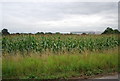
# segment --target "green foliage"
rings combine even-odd
[[[10,34],[7,29],[3,29],[2,31],[2,35],[9,35]]]
[[[100,50],[104,50],[116,47],[119,45],[118,37],[114,35],[110,35],[106,36],[107,35],[96,36],[92,35],[94,36],[76,36],[78,37],[72,36],[64,36],[60,35],[59,37],[59,35],[47,36],[39,36],[25,35],[21,35],[19,36],[10,36],[12,37],[7,36],[3,37],[2,42],[3,54],[7,52],[7,53],[11,54],[11,53],[13,54],[19,51],[20,53],[21,51],[23,55],[24,52],[30,53],[29,52],[33,51],[31,52],[47,52],[45,51],[49,50],[49,52],[61,53],[68,52],[76,51],[83,52],[86,50],[93,51]]]
[[[83,75],[88,76],[100,74],[106,72],[113,72],[118,70],[118,59],[118,55],[115,50],[114,54],[114,50],[110,51],[113,48],[115,48],[119,46],[120,38],[119,40],[117,35],[84,35],[86,36],[80,35],[82,36],[74,35],[17,35],[13,36],[9,35],[11,36],[3,36],[2,41],[2,50],[3,48],[2,54],[4,54],[2,58],[2,72],[3,78],[18,78],[37,79],[51,79],[66,78],[74,76],[78,76]],[[51,52],[51,55],[46,55],[46,51],[47,53]],[[24,54],[26,53],[29,55],[21,55]],[[81,52],[85,52],[85,55],[84,53],[80,54]],[[107,49],[108,51],[104,53]],[[43,54],[44,55],[39,55],[39,54]],[[57,54],[59,55],[54,55]]]
[[[120,33],[117,29],[113,30],[113,29],[109,27],[101,34],[119,34]]]
[[[47,32],[44,34],[52,34],[52,32]]]
[[[60,32],[56,32],[55,34],[60,34]]]
[[[35,34],[39,35],[40,34],[44,34],[44,32],[38,32]]]
[[[86,33],[82,33],[82,35],[88,35]]]
[[[103,53],[105,54],[99,53],[94,53],[92,54],[88,54],[87,57],[84,53],[83,55],[77,54],[63,54],[58,56],[58,55],[43,56],[44,57],[36,56],[34,55],[33,57],[25,56],[26,57],[18,56],[13,56],[3,57],[2,62],[2,72],[3,78],[10,78],[12,77],[17,78],[21,78],[25,77],[31,79],[36,79],[34,78],[41,79],[51,79],[62,78],[66,78],[74,76],[81,76],[79,75],[85,76],[83,75],[88,76],[100,74],[105,72],[105,73],[117,71],[118,64],[118,60],[116,59],[118,56],[117,54],[111,53]]]

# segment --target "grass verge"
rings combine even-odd
[[[18,54],[13,56],[7,55],[2,57],[2,70],[3,78],[13,78],[13,79],[17,78],[24,79],[29,78],[46,79],[53,79],[64,78],[80,76],[86,76],[97,75],[103,73],[117,72],[118,70],[118,53],[115,51],[114,51],[107,53],[109,52],[95,53],[95,52],[90,54],[84,53],[86,54],[68,54],[52,55],[54,54],[48,55],[44,55],[44,54],[41,56],[37,54],[31,54],[31,56],[22,56]]]

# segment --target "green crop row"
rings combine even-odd
[[[119,44],[118,36],[112,35],[106,36],[108,35],[104,36],[93,36],[95,35],[91,36],[76,36],[76,38],[73,34],[73,36],[34,36],[28,35],[30,36],[6,36],[2,38],[2,46],[3,52],[11,53],[15,52],[14,53],[18,51],[21,52],[45,52],[47,50],[54,52],[65,52],[65,51],[69,52],[73,51],[77,51],[81,52],[87,50],[92,51],[108,49],[113,48],[118,46]]]

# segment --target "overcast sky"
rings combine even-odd
[[[32,32],[32,33],[40,31],[39,32],[62,32],[81,31],[104,31],[107,27],[111,27],[117,29],[118,27],[118,3],[116,2],[41,2],[37,3],[29,2],[7,2],[5,3],[1,3],[0,8],[2,5],[2,11],[0,11],[1,14],[2,12],[2,26],[3,28],[7,28],[9,31],[10,32]]]

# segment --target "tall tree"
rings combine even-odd
[[[112,28],[108,27],[102,34],[119,34],[120,33],[119,30],[115,29],[114,31]]]
[[[9,35],[10,33],[9,34],[8,29],[3,29],[2,31],[2,35]]]

